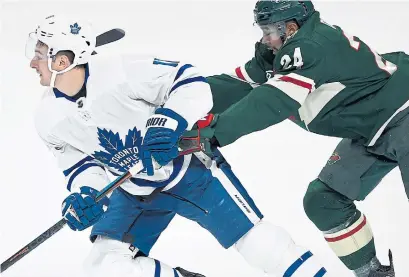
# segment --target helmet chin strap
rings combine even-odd
[[[48,67],[49,69],[52,73],[49,87],[54,88],[55,86],[55,84],[56,78],[58,74],[62,74],[69,71],[70,70],[74,68],[77,64],[75,62],[65,69],[61,71],[57,71],[52,69],[52,64],[53,58],[51,57],[49,58],[48,59]]]

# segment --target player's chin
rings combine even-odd
[[[275,47],[272,47],[271,49],[275,55],[279,50],[279,48]]]
[[[47,80],[43,77],[41,75],[40,80],[40,85],[45,86],[49,86],[50,84],[49,80]]]

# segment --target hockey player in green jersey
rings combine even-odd
[[[409,56],[402,52],[391,53],[380,55],[357,37],[347,34],[339,26],[333,26],[322,21],[318,12],[310,1],[270,1],[257,1],[254,11],[255,22],[263,32],[262,40],[256,44],[255,57],[243,66],[236,69],[233,75],[226,74],[207,77],[213,92],[215,117],[208,127],[190,133],[191,137],[199,135],[204,146],[225,146],[246,135],[266,128],[291,117],[305,129],[314,133],[343,139],[337,147],[330,161],[323,169],[318,178],[310,183],[304,198],[304,207],[307,215],[323,234],[330,247],[343,263],[359,277],[391,277],[395,276],[390,252],[390,265],[384,266],[377,260],[373,235],[368,220],[353,202],[363,200],[394,167],[399,166],[406,191],[409,197],[409,138],[407,134],[409,123]]]

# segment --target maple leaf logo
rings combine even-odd
[[[128,133],[125,138],[125,144],[120,138],[119,133],[114,133],[110,130],[102,129],[98,128],[98,137],[100,144],[106,151],[97,151],[92,155],[104,164],[121,172],[125,172],[134,165],[140,161],[139,150],[142,142],[141,131],[134,128],[128,131]]]
[[[75,23],[72,25],[70,25],[71,33],[77,35],[75,34],[79,34],[79,32],[81,29],[81,27],[77,24],[79,23]]]

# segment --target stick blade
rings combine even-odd
[[[125,32],[124,30],[119,28],[115,28],[101,34],[96,37],[96,47],[102,46],[116,41],[121,39],[125,36]],[[92,54],[93,55],[97,54],[96,50],[95,52],[94,50]]]

